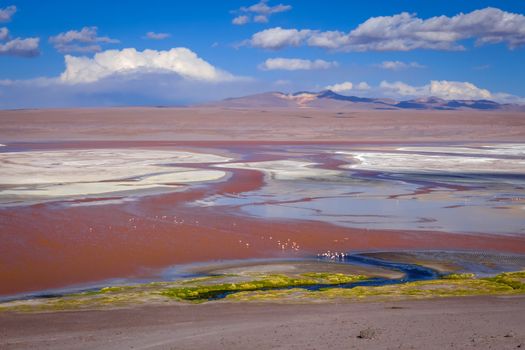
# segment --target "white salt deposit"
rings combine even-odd
[[[525,156],[525,144],[494,144],[492,145],[470,146],[455,146],[441,147],[437,146],[435,147],[404,147],[398,148],[396,149],[402,151],[417,152],[444,153],[474,154],[479,155],[502,156]]]
[[[475,148],[458,146],[420,147],[402,147],[397,150],[411,153],[400,153],[389,151],[341,151],[335,152],[345,156],[354,163],[343,166],[344,168],[391,172],[425,172],[488,173],[525,174],[525,159],[506,159],[501,157],[512,155],[517,156],[522,155],[525,150],[525,144],[499,144]],[[418,151],[426,153],[421,155]]]
[[[0,186],[4,187],[0,192],[0,204],[34,202],[64,198],[78,198],[115,193],[127,193],[140,194],[140,191],[161,190],[169,191],[176,190],[180,184],[217,180],[225,176],[226,172],[218,170],[199,169],[177,166],[173,164],[194,163],[225,162],[231,159],[217,155],[176,151],[136,149],[91,149],[88,150],[40,151],[0,153]]]

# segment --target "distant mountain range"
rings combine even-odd
[[[370,98],[342,95],[329,90],[317,92],[309,92],[303,91],[291,94],[279,92],[269,92],[241,97],[235,98],[230,98],[220,101],[207,104],[204,106],[230,108],[298,108],[360,110],[401,110],[405,109],[420,110],[492,110],[525,111],[525,105],[511,104],[502,104],[488,100],[446,100],[435,97],[426,97],[402,101],[386,98]]]

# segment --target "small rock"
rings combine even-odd
[[[358,336],[357,337],[357,338],[362,339],[372,339],[376,336],[376,332],[374,329],[370,328],[366,328],[366,329],[360,331]]]

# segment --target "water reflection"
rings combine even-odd
[[[525,175],[516,172],[510,173],[499,171],[482,173],[478,172],[458,172],[451,168],[440,171],[417,171],[414,164],[407,164],[405,168],[413,167],[411,171],[404,172],[388,171],[361,171],[358,164],[350,166],[342,165],[340,173],[331,176],[321,175],[291,179],[274,176],[276,169],[267,169],[267,184],[261,190],[244,193],[235,197],[215,196],[207,199],[208,204],[239,207],[246,214],[260,217],[286,219],[316,220],[336,224],[341,226],[376,229],[436,230],[451,232],[515,234],[525,233]],[[336,154],[337,150],[326,150],[322,152]],[[458,166],[456,156],[453,163]],[[316,167],[324,167],[319,163]],[[463,157],[470,158],[470,154]]]

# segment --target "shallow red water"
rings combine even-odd
[[[236,169],[228,180],[190,188],[183,192],[143,197],[136,201],[119,204],[74,207],[53,203],[0,209],[0,296],[58,287],[116,277],[131,276],[175,264],[222,259],[311,255],[328,250],[337,251],[407,249],[467,249],[525,253],[525,237],[463,234],[422,231],[376,230],[346,228],[322,222],[297,220],[272,220],[247,216],[233,207],[205,207],[187,206],[193,201],[217,194],[232,196],[261,188],[264,184],[264,175],[257,171]],[[231,153],[242,154],[245,160],[271,160],[278,156],[260,153],[262,145],[247,143],[201,143],[197,145],[184,145],[187,149],[218,148]],[[183,146],[179,143],[117,143],[84,143],[80,144],[60,144],[30,145],[32,149],[38,148],[89,147],[144,147]],[[328,169],[337,167],[339,161],[323,156],[318,156],[314,159]]]

